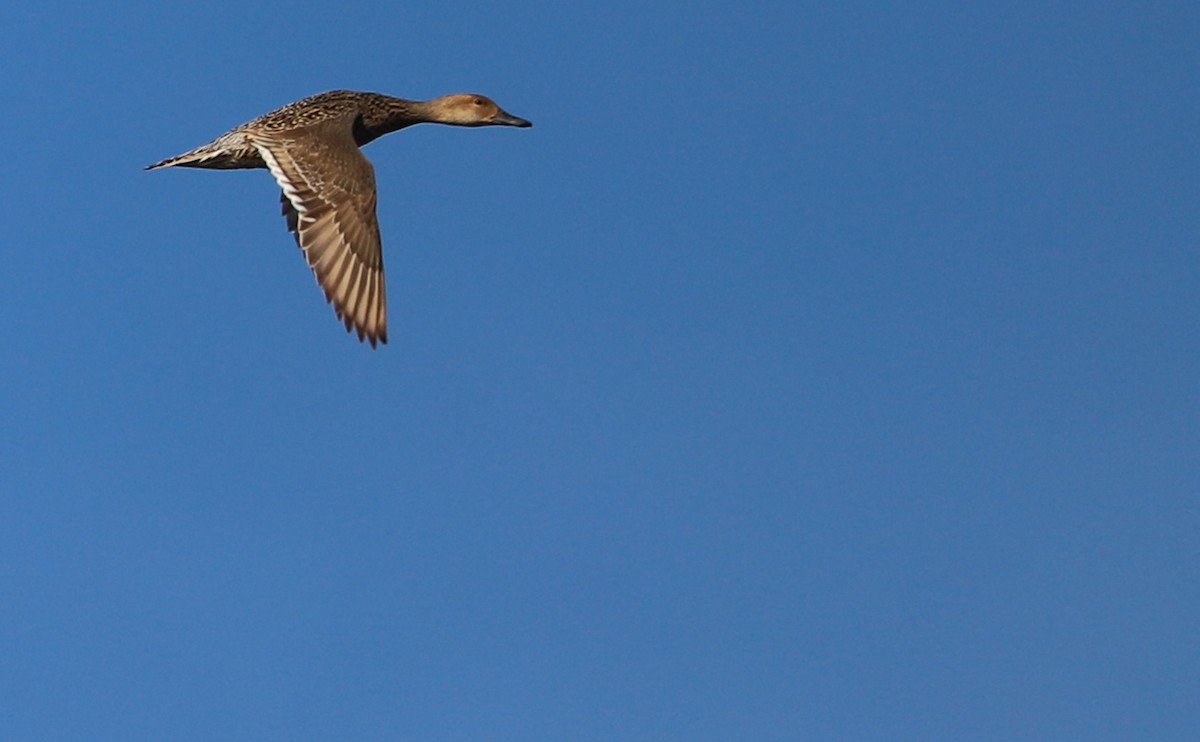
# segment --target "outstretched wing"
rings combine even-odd
[[[282,190],[283,214],[320,286],[348,330],[355,329],[360,340],[368,340],[372,346],[387,341],[385,292],[380,234],[376,214],[376,188],[373,168],[353,140],[351,116],[278,132],[256,131],[249,136]]]

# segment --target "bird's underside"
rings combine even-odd
[[[387,342],[386,305],[381,240],[376,214],[376,195],[373,169],[352,138],[350,118],[323,121],[304,127],[275,132],[232,132],[205,145],[146,168],[185,167],[212,169],[268,168],[281,189],[282,213],[327,299],[344,325],[373,346]]]

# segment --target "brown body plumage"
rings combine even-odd
[[[506,113],[487,97],[473,94],[454,94],[426,101],[406,100],[378,94],[339,90],[318,94],[284,106],[233,129],[209,143],[150,166],[146,169],[175,166],[220,169],[267,168],[279,183],[284,216],[326,296],[345,326],[373,345],[387,341],[386,306],[380,233],[376,217],[376,193],[373,168],[358,148],[383,135],[414,124],[428,122],[464,126],[504,125],[526,127],[531,123]]]

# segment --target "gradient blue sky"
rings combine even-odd
[[[1200,299],[1199,7],[1195,2],[609,3],[232,3],[8,3],[0,11],[4,313],[0,325],[0,738],[7,740],[1191,740],[1200,726]],[[372,352],[338,326],[278,215],[277,188],[265,172],[141,171],[285,102],[336,86],[416,97],[481,91],[536,124],[531,130],[418,127],[372,143],[388,280],[391,344]]]

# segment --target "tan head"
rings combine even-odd
[[[532,126],[531,122],[512,115],[504,111],[493,101],[485,96],[467,93],[445,95],[431,100],[427,104],[431,118],[439,123],[463,126],[477,126],[500,125],[523,127]]]

